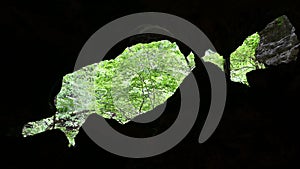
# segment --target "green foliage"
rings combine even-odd
[[[253,70],[266,68],[263,64],[256,61],[255,55],[255,51],[258,46],[260,39],[260,37],[258,33],[254,33],[254,34],[246,38],[242,45],[237,48],[230,56],[230,70],[231,80],[235,82],[239,82],[244,84],[249,85],[247,80],[246,73],[247,73]]]
[[[210,62],[214,64],[219,67],[223,72],[224,70],[224,61],[225,61],[222,55],[221,57],[217,52],[215,52],[210,49],[209,49],[205,52],[205,56],[202,57],[202,59],[206,62]]]
[[[187,61],[175,43],[164,40],[162,41],[154,42],[147,44],[139,44],[126,48],[122,54],[112,60],[106,60],[96,64],[89,65],[77,71],[64,76],[61,90],[56,97],[56,104],[57,112],[54,116],[34,122],[30,122],[24,126],[22,134],[26,136],[32,135],[43,132],[47,130],[58,129],[65,133],[69,141],[69,145],[75,145],[74,139],[83,123],[90,114],[95,113],[105,118],[115,119],[122,124],[126,123],[138,115],[145,113],[164,103],[176,90],[185,78],[195,67],[194,57],[193,53],[187,56]]]
[[[246,38],[242,45],[237,48],[230,56],[230,72],[231,80],[235,82],[239,82],[244,84],[249,86],[246,75],[250,71],[258,69],[263,69],[265,68],[264,64],[258,62],[255,57],[255,52],[260,40],[260,37],[258,33],[254,33],[254,34]],[[206,62],[210,62],[217,66],[222,70],[224,71],[224,61],[223,57],[209,49],[205,52],[205,56],[201,58]]]
[[[284,20],[284,16],[281,16],[275,19],[277,23],[278,26],[281,26],[283,24]]]
[[[127,58],[122,60],[121,64],[115,72],[119,72],[113,77],[112,82],[111,95],[114,101],[114,105],[127,119],[131,119],[138,115],[151,110],[157,106],[164,103],[175,91],[183,80],[191,71],[194,67],[195,64],[193,58],[194,57],[192,53],[187,57],[191,62],[187,63],[184,56],[180,51],[176,43],[171,43],[168,41],[162,41],[158,42],[154,42],[147,44],[138,44],[133,47],[128,48],[118,57],[123,58]]]

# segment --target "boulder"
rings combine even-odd
[[[256,50],[256,59],[260,62],[270,66],[275,66],[282,63],[288,63],[297,59],[297,55],[299,51],[298,46],[299,48],[299,41],[295,33],[295,29],[289,20],[287,16],[284,15],[279,17],[267,25],[263,30],[259,32],[260,37],[260,41],[259,45]]]

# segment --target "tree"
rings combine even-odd
[[[260,37],[258,33],[254,33],[254,34],[246,38],[242,45],[237,48],[230,56],[230,68],[231,80],[235,82],[239,82],[245,84],[249,86],[246,75],[249,72],[253,70],[260,69],[264,69],[265,67],[263,63],[259,63],[256,59],[255,54],[256,49],[258,46],[260,39]]]
[[[253,70],[260,69],[264,69],[265,67],[263,63],[258,62],[255,56],[255,52],[260,40],[260,37],[258,33],[254,33],[254,34],[246,38],[242,45],[237,48],[230,56],[230,78],[232,81],[242,83],[249,86],[246,75],[249,72]],[[224,58],[217,53],[209,49],[205,52],[205,56],[201,57],[205,62],[209,62],[214,64],[222,70],[224,71]]]
[[[177,45],[166,40],[144,44],[141,43],[125,49],[119,56],[112,60],[106,60],[101,62],[86,66],[79,70],[64,76],[61,89],[57,96],[55,102],[57,111],[54,116],[34,122],[30,122],[24,126],[22,133],[25,137],[30,135],[34,135],[48,130],[59,129],[64,132],[69,141],[69,145],[75,145],[75,137],[78,133],[80,128],[90,114],[95,113],[105,118],[114,119],[120,123],[125,124],[138,115],[145,113],[164,103],[170,97],[171,97],[187,75],[195,68],[194,56],[192,52],[186,58],[180,51]]]

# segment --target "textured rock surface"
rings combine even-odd
[[[288,63],[296,59],[299,51],[298,47],[299,45],[299,41],[295,33],[295,29],[287,17],[288,16],[282,15],[284,16],[279,17],[267,25],[259,34],[261,38],[259,45],[256,51],[256,57],[258,61],[267,65],[277,65],[281,63]]]

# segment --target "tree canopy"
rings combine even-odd
[[[245,39],[242,45],[238,47],[235,51],[231,53],[230,58],[230,78],[232,81],[241,83],[249,86],[246,75],[249,72],[253,70],[260,69],[264,69],[265,67],[263,63],[258,62],[258,61],[255,56],[255,53],[260,41],[260,37],[258,33],[255,33]],[[205,52],[205,56],[203,57],[202,57],[205,62],[209,62],[214,64],[222,70],[224,71],[224,58],[217,53],[209,49]]]
[[[257,61],[255,55],[256,47],[257,49],[260,39],[259,33],[255,33],[246,38],[242,45],[237,48],[230,56],[230,72],[231,80],[235,82],[239,82],[244,84],[249,85],[246,75],[249,72],[253,70],[265,68],[264,64]]]
[[[34,135],[48,130],[59,129],[65,133],[69,141],[69,145],[75,145],[75,137],[78,133],[80,128],[90,114],[95,113],[105,118],[114,119],[120,123],[125,124],[138,115],[145,113],[164,103],[170,97],[171,97],[183,81],[186,76],[188,76],[195,67],[194,56],[192,52],[186,57],[182,54],[176,44],[166,40],[159,41],[148,43],[140,43],[127,48],[118,56],[114,59],[110,60],[106,60],[86,66],[75,72],[68,74],[63,77],[62,86],[60,91],[56,97],[55,103],[57,111],[54,116],[34,122],[30,122],[24,126],[22,134],[26,136]]]

